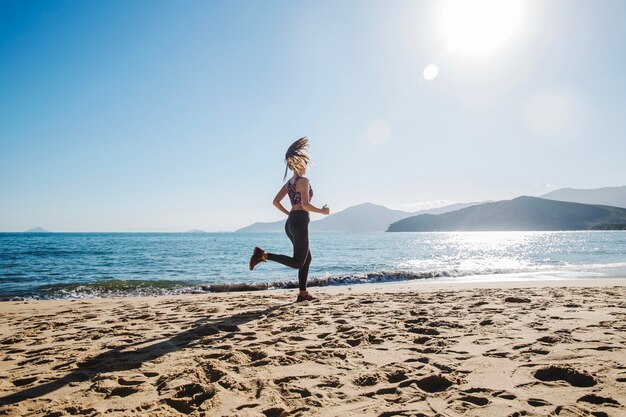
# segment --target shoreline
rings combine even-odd
[[[618,415],[626,410],[626,277],[608,278],[473,282],[432,282],[414,281],[314,288],[310,290],[322,300],[317,303],[293,303],[297,290],[278,290],[162,296],[61,300],[8,301],[0,304],[0,415],[17,416],[113,415],[206,416],[406,416],[442,414],[452,416],[519,415]]]
[[[530,283],[555,282],[579,282],[571,285],[578,285],[582,282],[614,282],[621,280],[626,280],[626,276],[590,276],[578,271],[569,271],[558,270],[554,271],[544,271],[455,276],[429,277],[401,280],[376,281],[336,283],[321,285],[313,284],[308,286],[311,291],[320,291],[351,287],[355,288],[363,286],[367,288],[379,285],[387,287],[401,286],[407,288],[413,285],[417,285],[425,287],[445,285],[475,286],[480,287],[512,283],[526,283],[535,285]],[[267,284],[261,282],[243,283],[205,284],[174,289],[172,293],[155,291],[154,293],[140,294],[132,294],[133,289],[127,293],[101,295],[97,293],[86,293],[74,297],[70,296],[54,298],[30,298],[33,296],[17,295],[0,297],[0,304],[8,302],[29,302],[63,300],[113,299],[188,296],[197,295],[202,296],[220,294],[236,294],[273,292],[280,291],[294,291],[297,287],[297,281],[280,281],[285,287],[277,288],[261,288]],[[143,291],[150,292],[158,288],[150,288],[143,287]],[[212,291],[209,289],[213,285],[220,289]],[[396,275],[402,275],[407,273],[400,272]],[[80,284],[87,286],[93,283]],[[230,286],[234,289],[223,289]],[[314,281],[320,279],[313,277]],[[146,282],[139,279],[140,283]]]

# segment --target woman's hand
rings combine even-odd
[[[330,210],[327,205],[325,205],[322,207],[321,214],[325,215],[329,215],[330,214]]]

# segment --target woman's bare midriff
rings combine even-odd
[[[292,207],[291,211],[293,211],[304,210],[301,204],[295,204],[297,205],[292,205]]]

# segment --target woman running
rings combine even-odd
[[[285,231],[293,245],[293,256],[291,257],[285,255],[269,253],[256,246],[248,264],[251,271],[260,262],[268,260],[274,261],[298,270],[299,290],[300,290],[296,302],[319,300],[307,292],[306,287],[309,267],[312,258],[309,248],[308,230],[309,212],[321,213],[327,216],[330,212],[329,208],[325,205],[320,209],[309,203],[313,196],[313,191],[309,184],[309,180],[305,177],[307,166],[311,161],[309,153],[309,142],[307,138],[303,137],[294,142],[288,149],[285,156],[285,174],[283,180],[287,179],[287,169],[293,170],[293,176],[279,191],[274,199],[273,203],[276,208],[288,216],[285,226]],[[290,212],[280,203],[286,195],[288,194],[292,207]]]

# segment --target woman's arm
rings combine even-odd
[[[283,206],[281,202],[282,200],[287,194],[288,193],[286,185],[284,185],[279,191],[273,201],[273,205],[280,211],[287,215],[289,215],[289,211]]]
[[[297,189],[300,193],[301,199],[301,205],[303,209],[307,211],[312,212],[328,215],[330,212],[329,208],[325,206],[321,209],[314,206],[309,202],[309,182],[307,178],[302,177],[298,182]]]

